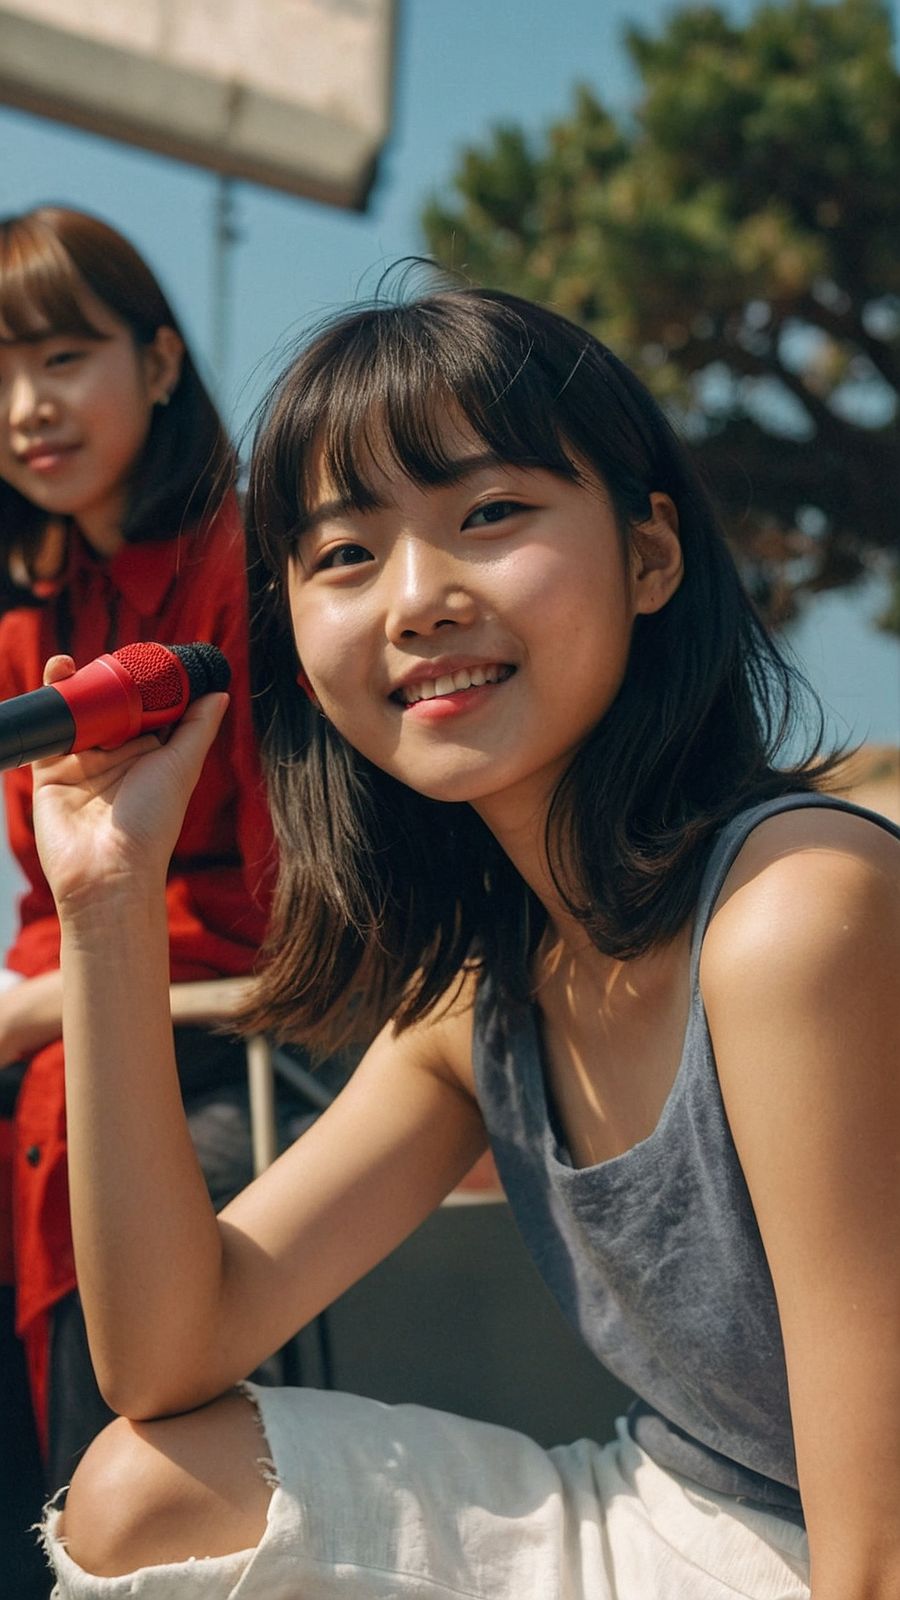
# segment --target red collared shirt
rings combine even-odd
[[[131,642],[157,640],[165,643],[214,642],[232,666],[231,703],[187,811],[167,880],[167,895],[172,981],[185,981],[246,974],[253,966],[264,931],[273,848],[251,720],[247,659],[247,614],[244,543],[236,505],[232,499],[211,521],[175,539],[124,546],[111,561],[99,560],[76,532],[71,534],[66,572],[45,606],[12,609],[0,617],[0,700],[41,686],[46,657],[65,650],[80,667],[98,655]],[[68,1215],[62,1046],[57,1040],[34,1055],[17,1104],[13,1182],[18,1328],[23,1333],[75,1283]],[[10,845],[28,883],[19,905],[20,927],[5,964],[29,978],[59,966],[59,927],[52,898],[38,859],[33,831],[31,770],[27,766],[3,774]],[[40,1374],[34,1392],[41,1400]]]
[[[127,643],[157,639],[165,644],[208,640],[223,649],[232,669],[231,704],[189,807],[169,873],[167,893],[173,982],[243,974],[252,967],[264,929],[265,896],[261,886],[271,865],[271,838],[251,722],[248,683],[244,548],[236,506],[231,501],[212,522],[180,538],[124,546],[110,561],[99,560],[76,532],[71,535],[67,568],[56,595],[45,606],[14,609],[0,617],[0,700],[40,687],[45,659],[61,650],[73,655],[77,667]],[[20,928],[5,963],[26,976],[35,976],[59,964],[59,930],[52,898],[37,857],[32,822],[30,767],[4,774],[6,813],[10,846],[29,884],[19,904]],[[60,628],[64,610],[69,626]]]

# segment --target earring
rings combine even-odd
[[[161,407],[165,407],[169,405],[171,398],[171,392],[166,392],[156,399],[155,405],[156,404]]]

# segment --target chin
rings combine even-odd
[[[461,780],[411,782],[407,779],[398,779],[415,792],[433,801],[449,804],[459,804],[472,803],[478,796],[477,785],[468,784]]]
[[[511,785],[505,776],[501,777],[497,773],[456,771],[439,774],[433,772],[414,778],[410,774],[393,773],[398,780],[428,799],[449,804],[475,804],[502,792]]]

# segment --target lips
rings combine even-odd
[[[71,455],[77,450],[78,446],[74,444],[58,444],[47,442],[32,447],[19,456],[20,462],[34,470],[41,470],[55,465],[63,459]]]
[[[394,691],[391,697],[405,708],[423,701],[446,696],[465,690],[503,682],[516,670],[509,664],[497,663],[465,667],[430,678],[425,678],[411,682]]]

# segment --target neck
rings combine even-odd
[[[584,945],[587,938],[583,927],[568,911],[555,883],[546,851],[547,818],[556,784],[555,778],[548,791],[520,793],[514,799],[506,792],[500,800],[492,796],[475,804],[475,808],[521,877],[542,904],[547,913],[554,940],[561,940],[573,949]]]
[[[661,976],[666,982],[672,959],[678,959],[686,936],[689,940],[689,925],[666,944],[658,945],[641,957],[622,959],[605,954],[594,945],[584,925],[568,909],[553,878],[546,850],[547,817],[558,778],[556,774],[550,787],[543,793],[518,794],[513,801],[509,794],[475,803],[475,808],[521,876],[547,911],[548,924],[541,942],[542,960],[558,971],[567,970],[603,990],[629,976],[644,972],[652,985]]]
[[[124,545],[120,515],[107,511],[77,519],[77,525],[84,540],[101,559],[111,559]]]

